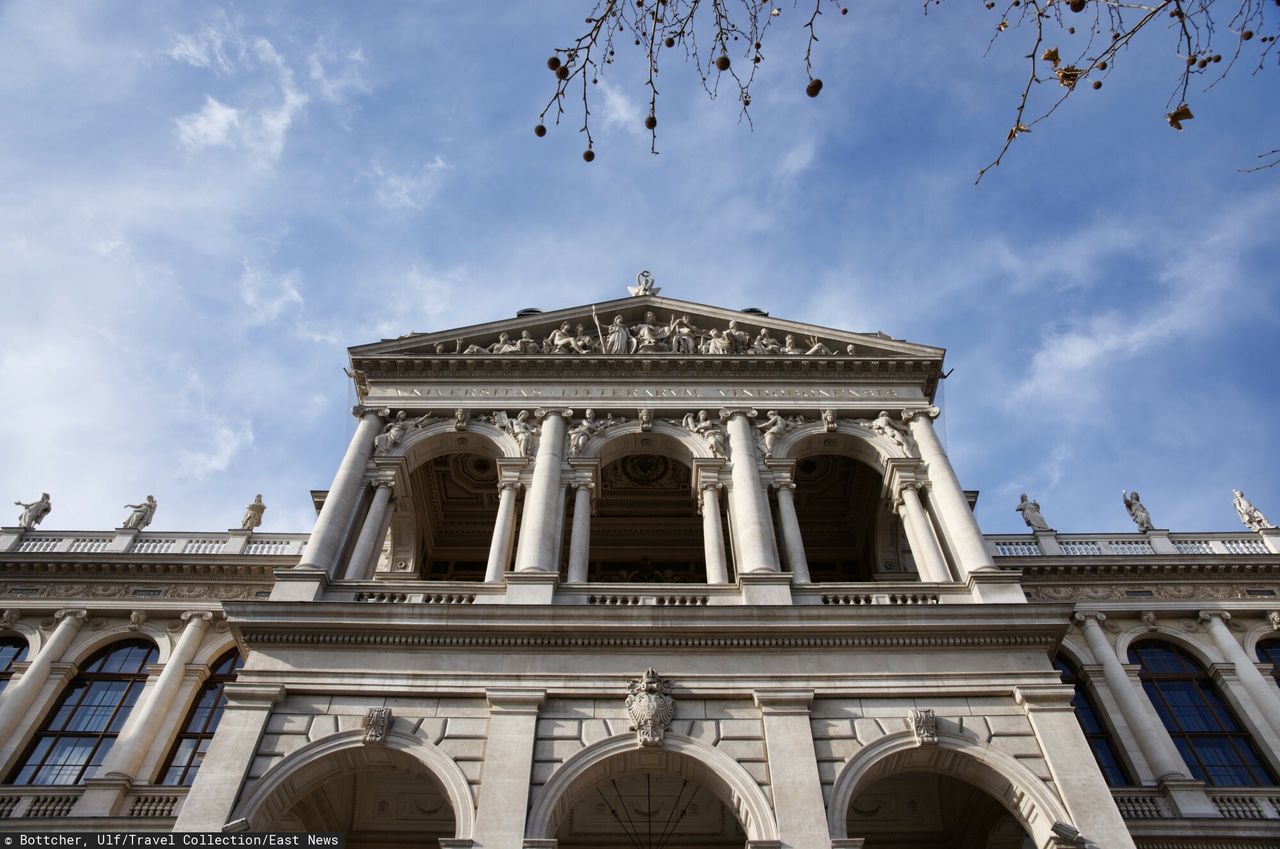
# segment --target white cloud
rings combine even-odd
[[[373,183],[377,202],[386,209],[393,211],[421,210],[437,192],[443,179],[443,173],[450,167],[439,155],[413,173],[393,173],[385,169],[381,163],[375,160],[370,167],[369,176]]]
[[[609,129],[620,127],[633,134],[638,135],[649,132],[644,129],[640,108],[625,94],[619,89],[605,81],[601,80],[598,87],[603,97],[601,108],[604,128]]]
[[[243,43],[237,28],[223,12],[215,22],[209,23],[194,34],[179,34],[165,53],[171,60],[200,68],[209,69],[222,74],[230,73],[235,66],[229,51],[237,54],[243,51]]]
[[[319,48],[308,56],[309,75],[324,100],[335,103],[343,103],[353,94],[365,94],[370,90],[363,77],[362,70],[366,62],[362,49],[358,46],[343,56],[333,57],[322,43]]]
[[[205,106],[198,112],[176,119],[178,137],[183,146],[191,151],[203,148],[231,145],[233,132],[240,127],[240,116],[238,110],[222,103],[213,97],[206,95]]]
[[[249,324],[262,324],[275,320],[289,307],[305,303],[300,288],[300,273],[295,269],[278,275],[256,268],[246,261],[240,281],[241,298],[250,312]]]
[[[191,439],[191,443],[198,444],[198,448],[184,448],[178,456],[180,475],[199,481],[214,473],[225,472],[236,454],[253,443],[253,433],[249,422],[231,423],[217,419],[209,424],[206,433]]]
[[[792,177],[797,175],[808,168],[814,161],[816,153],[816,145],[812,138],[806,138],[790,148],[783,157],[780,167],[783,176]]]

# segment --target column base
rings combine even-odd
[[[559,576],[553,572],[526,571],[509,573],[505,576],[506,588],[506,604],[549,605],[553,603],[555,592],[559,582]]]
[[[973,572],[969,575],[967,586],[973,597],[974,603],[984,603],[1025,604],[1027,600],[1021,585],[1021,570],[985,569]]]
[[[1161,779],[1158,784],[1177,817],[1190,818],[1222,818],[1222,813],[1206,794],[1204,782],[1195,779],[1179,778]]]
[[[791,589],[792,575],[786,572],[762,571],[738,575],[738,586],[743,598],[743,603],[747,605],[778,606],[793,604]]]
[[[329,581],[325,571],[314,567],[292,567],[274,571],[275,582],[268,600],[275,601],[315,601],[321,599],[327,589]]]
[[[127,793],[132,789],[133,780],[126,775],[112,774],[107,776],[88,779],[84,782],[85,788],[83,793],[75,803],[69,815],[71,817],[104,817],[125,815],[127,812],[117,810]]]

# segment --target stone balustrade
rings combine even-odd
[[[0,545],[0,550],[21,554],[71,554],[104,553],[133,555],[278,556],[298,557],[304,552],[309,535],[304,533],[261,534],[233,531],[216,533],[192,532],[139,532],[129,529],[119,529],[114,532],[88,531],[29,531],[12,535],[7,549]]]
[[[1005,535],[989,535],[985,537],[989,552],[996,558],[1021,558],[1045,556],[1090,556],[1094,557],[1196,555],[1264,555],[1280,553],[1280,548],[1272,538],[1249,532],[1171,533],[1162,531],[1128,534],[1066,534],[1050,531],[1031,534]]]
[[[187,787],[139,785],[126,792],[114,817],[110,818],[114,830],[132,830],[151,827],[168,830],[178,813],[189,791]],[[73,807],[85,791],[84,786],[4,786],[0,791],[0,820],[62,819],[70,816]]]

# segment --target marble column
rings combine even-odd
[[[749,417],[756,415],[754,410],[720,410],[721,420],[727,422],[728,445],[731,463],[731,481],[730,504],[739,575],[757,572],[781,572],[769,503],[759,475],[755,435]]]
[[[796,584],[810,584],[811,580],[794,501],[795,484],[788,481],[774,484],[777,495],[779,521],[786,563],[792,575],[792,582]]]
[[[1080,626],[1095,661],[1101,664],[1107,686],[1118,703],[1125,720],[1132,732],[1144,757],[1159,781],[1170,779],[1186,779],[1190,772],[1175,748],[1155,710],[1130,680],[1116,652],[1107,639],[1099,623],[1106,620],[1105,614],[1079,612],[1073,617]]]
[[[518,481],[511,480],[498,483],[499,499],[498,510],[487,563],[485,578],[485,583],[496,583],[501,582],[510,562],[514,539],[515,521],[516,491],[520,485]]]
[[[367,580],[371,578],[374,568],[376,553],[385,533],[387,510],[391,500],[394,484],[389,480],[379,480],[372,483],[375,491],[358,537],[352,551],[346,575],[349,580]]]
[[[578,481],[574,483],[575,490],[573,519],[572,524],[567,578],[569,583],[585,583],[588,579],[588,572],[593,483],[589,481]]]
[[[1227,624],[1231,617],[1231,613],[1220,610],[1201,610],[1199,614],[1216,646],[1227,661],[1233,665],[1240,680],[1259,710],[1276,733],[1280,735],[1280,688],[1260,673],[1254,660],[1250,658],[1231,632]]]
[[[11,681],[0,695],[0,738],[15,738],[20,722],[27,718],[30,707],[50,678],[52,664],[60,660],[87,618],[87,609],[65,609],[55,612],[54,618],[59,621],[53,633],[36,654],[23,674],[15,680]]]
[[[703,483],[700,489],[700,510],[703,522],[704,554],[707,584],[728,584],[727,562],[719,500],[719,491],[722,485],[717,483]]]
[[[180,615],[186,624],[174,649],[166,661],[150,694],[135,708],[112,748],[100,772],[103,776],[114,774],[138,781],[146,777],[136,774],[150,748],[156,743],[155,734],[163,718],[172,709],[175,697],[183,682],[187,664],[192,661],[202,642],[212,619],[212,613],[207,611],[187,611]]]
[[[564,515],[557,515],[557,508],[562,502],[562,467],[565,448],[565,417],[572,415],[572,410],[535,411],[543,419],[531,484],[526,497],[527,502],[516,554],[515,572],[538,572],[556,574],[559,569],[559,552],[555,550]]]
[[[928,468],[929,479],[932,484],[929,499],[936,510],[962,580],[967,580],[969,572],[996,568],[986,546],[985,541],[954,470],[933,428],[932,420],[939,412],[935,406],[921,409],[903,411],[903,418],[908,421],[911,433]]]
[[[366,467],[373,453],[374,439],[380,431],[382,419],[374,409],[356,407],[354,412],[360,414],[360,420],[329,490],[309,538],[307,546],[296,568],[321,570],[334,578],[339,558],[355,520],[362,491],[362,481]]]
[[[952,578],[928,517],[919,498],[916,486],[908,484],[901,487],[897,506],[903,521],[920,579],[925,582],[951,582]]]
[[[286,693],[284,686],[277,684],[253,684],[233,682],[224,686],[227,704],[202,765],[180,811],[173,830],[181,832],[220,832],[229,819],[243,783],[252,763],[273,707]],[[266,823],[250,823],[251,827],[262,828]]]

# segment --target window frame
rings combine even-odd
[[[13,663],[24,662],[28,659],[30,652],[30,642],[24,636],[9,634],[0,636],[0,694],[6,689],[14,674]],[[7,649],[16,649],[11,656],[4,660]]]
[[[76,675],[62,690],[57,700],[45,715],[5,783],[18,786],[77,786],[94,775],[104,762],[141,695],[150,676],[149,667],[158,661],[159,650],[154,642],[142,639],[129,639],[110,643],[90,655]],[[134,650],[143,650],[142,658],[131,662],[132,671],[102,671],[114,655]],[[80,764],[58,762],[49,759],[50,754],[87,752]],[[85,701],[90,696],[111,694],[113,689],[119,692],[112,703]],[[73,770],[74,780],[61,780]],[[57,780],[40,780],[50,777],[46,770]]]
[[[1129,662],[1137,665],[1143,689],[1172,740],[1194,777],[1213,787],[1272,787],[1277,785],[1275,773],[1224,693],[1201,662],[1187,649],[1169,640],[1149,639],[1132,644],[1128,651]],[[1153,670],[1141,653],[1150,648],[1164,649],[1177,659],[1181,668],[1176,670]],[[1233,764],[1212,763],[1202,756],[1215,750],[1221,752],[1229,751],[1236,756]],[[1221,781],[1214,771],[1229,770],[1250,774],[1249,782]],[[1212,730],[1186,728],[1180,718],[1185,716]],[[1185,705],[1169,697],[1179,691],[1186,699]],[[1194,718],[1186,712],[1188,708],[1194,709]]]
[[[1120,745],[1109,719],[1109,715],[1101,710],[1089,687],[1091,682],[1084,674],[1080,663],[1065,652],[1060,651],[1053,657],[1053,662],[1064,684],[1072,685],[1074,691],[1072,706],[1087,743],[1103,777],[1109,787],[1135,787],[1139,783],[1133,778],[1134,772],[1124,756],[1124,747]],[[1098,757],[1098,748],[1096,744],[1105,747],[1114,763],[1115,778],[1119,779],[1118,783],[1112,781],[1111,767],[1105,766]],[[1100,731],[1091,732],[1081,719],[1081,702],[1092,716]]]
[[[225,685],[234,682],[244,663],[244,656],[234,647],[219,655],[210,667],[210,675],[206,678],[187,711],[154,782],[161,786],[191,786],[203,762],[208,746],[216,731],[226,707]],[[193,722],[202,710],[207,711],[198,730],[192,730]],[[186,762],[178,767],[174,763],[180,754],[185,754]],[[178,781],[169,781],[169,773],[178,769]],[[216,694],[210,703],[206,704],[205,697],[212,692]],[[196,741],[184,750],[184,741]]]

